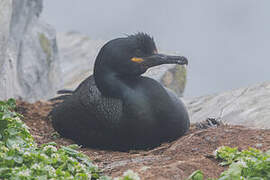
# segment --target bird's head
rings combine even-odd
[[[159,65],[164,64],[181,64],[179,65],[189,64],[186,58],[182,56],[172,56],[158,53],[155,43],[152,37],[144,33],[136,33],[138,34],[128,36],[124,38],[120,38],[112,40],[103,46],[98,55],[95,64],[94,73],[96,73],[96,70],[99,69],[105,72],[110,71],[120,76],[137,76],[143,74],[148,68]]]

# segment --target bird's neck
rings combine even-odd
[[[129,92],[131,89],[130,85],[129,85],[133,78],[131,77],[122,77],[118,74],[114,72],[104,69],[100,72],[98,71],[100,70],[95,70],[94,72],[95,82],[97,87],[101,93],[102,95],[115,98],[124,99],[127,92]]]

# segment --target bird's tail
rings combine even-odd
[[[63,89],[58,91],[57,90],[57,94],[61,95],[50,99],[48,100],[52,102],[60,100],[64,100],[68,97],[72,95],[74,92],[75,91]]]
[[[75,91],[71,90],[64,89],[57,91],[57,94],[71,94]]]

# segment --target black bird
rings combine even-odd
[[[163,64],[178,64],[183,65],[188,63],[187,59],[182,56],[170,56],[162,54],[158,54],[156,46],[152,37],[144,33],[138,33],[138,34],[116,39],[110,41],[102,47],[96,59],[94,66],[94,74],[87,78],[79,85],[75,91],[60,97],[64,101],[55,106],[50,114],[53,126],[62,136],[73,139],[76,143],[90,147],[115,150],[144,149],[151,148],[159,145],[163,142],[172,141],[184,134],[189,128],[190,123],[188,114],[184,105],[178,97],[171,91],[164,88],[159,82],[147,77],[141,76],[148,68]]]

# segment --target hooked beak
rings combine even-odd
[[[156,66],[163,64],[175,64],[184,65],[188,65],[188,61],[186,57],[182,56],[173,56],[161,54],[156,54],[146,57],[143,58],[143,62],[141,62],[142,64],[148,68],[155,66]]]

